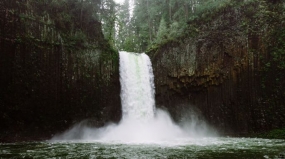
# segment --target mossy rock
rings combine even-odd
[[[266,133],[259,134],[258,137],[264,138],[275,139],[285,139],[285,128],[281,128],[283,129],[275,129],[270,131]]]

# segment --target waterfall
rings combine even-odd
[[[113,142],[126,143],[179,143],[185,139],[189,139],[193,136],[203,136],[209,132],[206,124],[199,122],[194,115],[189,114],[188,118],[185,122],[178,125],[173,121],[167,111],[155,108],[154,89],[154,77],[151,63],[149,58],[146,54],[130,53],[124,51],[120,51],[120,76],[122,112],[122,120],[117,124],[111,123],[100,128],[95,128],[89,127],[86,123],[82,122],[76,125],[62,134],[54,136],[51,140],[72,140],[76,139],[89,141],[92,140],[103,142],[108,142],[115,143]]]
[[[142,53],[141,54],[135,53],[130,53],[123,51],[119,52],[120,56],[120,72],[121,94],[122,112],[123,120],[134,120],[145,121],[154,118],[155,109],[154,90],[154,77],[151,62],[149,58],[146,54]]]

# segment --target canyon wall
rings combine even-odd
[[[280,63],[284,59],[284,55],[272,55],[276,48],[285,49],[280,44],[284,39],[284,5],[280,4],[271,4],[264,1],[241,3],[233,3],[219,8],[215,11],[204,13],[201,17],[188,22],[188,30],[182,38],[167,41],[159,46],[148,51],[153,63],[155,77],[156,93],[156,102],[157,106],[166,108],[178,122],[186,111],[191,111],[194,107],[197,112],[200,112],[209,123],[219,129],[222,134],[239,135],[265,131],[285,126],[284,87],[284,68],[278,67]],[[274,57],[279,59],[274,61]]]
[[[109,121],[119,121],[121,117],[119,73],[118,52],[114,51],[109,44],[104,38],[100,23],[81,12],[83,19],[79,24],[77,19],[59,19],[63,13],[66,17],[73,13],[67,12],[58,6],[52,8],[37,4],[34,7],[32,3],[6,0],[0,2],[0,25],[1,29],[0,38],[0,123],[1,127],[0,136],[0,140],[9,141],[43,138],[45,139],[49,138],[54,134],[65,130],[72,125],[83,120],[88,119],[93,126],[100,126]],[[54,9],[50,13],[45,9]],[[74,12],[73,18],[77,15],[77,11]],[[67,4],[62,7],[68,8]]]
[[[9,141],[47,139],[56,133],[61,132],[76,123],[86,119],[94,126],[101,126],[110,121],[120,121],[121,113],[119,73],[119,59],[118,54],[103,37],[101,24],[97,20],[89,16],[88,10],[69,10],[76,7],[67,5],[48,7],[43,4],[34,6],[30,1],[15,1],[5,0],[0,2],[0,141]],[[246,134],[265,131],[285,126],[285,95],[284,91],[285,85],[285,7],[284,2],[278,2],[274,4],[264,1],[248,1],[241,3],[233,1],[229,4],[204,13],[188,22],[188,29],[182,37],[165,41],[147,52],[151,56],[155,76],[156,94],[156,105],[167,109],[177,122],[186,114],[194,110],[201,115],[212,125],[219,129],[222,133],[232,135]],[[41,4],[45,1],[34,1]]]

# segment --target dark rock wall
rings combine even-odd
[[[261,1],[247,4],[231,5],[221,8],[214,14],[204,15],[203,18],[189,22],[189,31],[185,33],[185,36],[175,41],[170,41],[163,44],[159,47],[148,51],[152,59],[155,77],[156,91],[156,105],[167,108],[176,120],[180,119],[181,115],[191,107],[195,107],[199,109],[209,123],[218,128],[222,133],[229,134],[246,134],[254,132],[259,132],[285,126],[284,121],[284,115],[285,111],[283,103],[275,106],[266,102],[266,97],[271,96],[267,90],[262,88],[262,77],[268,75],[264,70],[264,62],[270,60],[268,46],[272,42],[270,38],[272,30],[285,25],[267,21],[274,14],[280,14],[273,11],[265,2]],[[282,96],[278,100],[283,101]],[[269,107],[274,107],[274,109],[269,109]]]
[[[53,134],[65,130],[75,123],[88,118],[94,126],[100,126],[109,121],[119,121],[121,116],[120,99],[119,95],[120,91],[118,63],[118,53],[111,49],[110,45],[104,39],[102,32],[101,23],[94,21],[85,22],[91,27],[83,29],[66,30],[56,26],[53,19],[47,14],[39,15],[32,9],[17,7],[15,1],[9,1],[0,2],[0,106],[0,140],[8,141],[44,138],[49,138]],[[81,36],[82,32],[87,36]]]

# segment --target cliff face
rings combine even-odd
[[[285,126],[284,122],[285,118],[284,100],[284,94],[282,90],[285,84],[280,84],[270,87],[271,80],[284,80],[284,75],[276,75],[271,71],[285,71],[276,67],[268,67],[268,62],[272,61],[272,48],[277,47],[278,36],[272,34],[279,29],[284,28],[284,17],[281,16],[284,9],[281,4],[277,5],[268,4],[262,1],[258,2],[236,5],[234,4],[220,8],[215,13],[202,15],[200,18],[189,22],[188,30],[185,35],[176,41],[170,41],[163,44],[159,47],[148,51],[152,59],[155,77],[156,91],[156,104],[167,108],[176,120],[179,120],[182,114],[190,108],[195,107],[203,114],[207,121],[221,130],[221,132],[228,134],[245,134],[253,132],[259,132]],[[280,87],[282,92],[272,91],[273,87]]]
[[[25,2],[5,0],[0,2],[0,25],[1,29],[0,36],[0,123],[1,127],[0,136],[0,140],[15,140],[36,139],[39,137],[48,138],[55,133],[65,130],[76,122],[86,119],[91,119],[94,126],[99,126],[109,121],[118,121],[121,115],[119,94],[120,90],[118,66],[118,53],[111,49],[110,45],[104,39],[102,32],[101,24],[95,20],[83,15],[84,19],[79,24],[77,20],[57,19],[64,14],[69,15],[69,12],[65,12],[58,7],[56,12],[49,13],[44,6],[30,4]],[[64,5],[65,9],[69,5]]]

